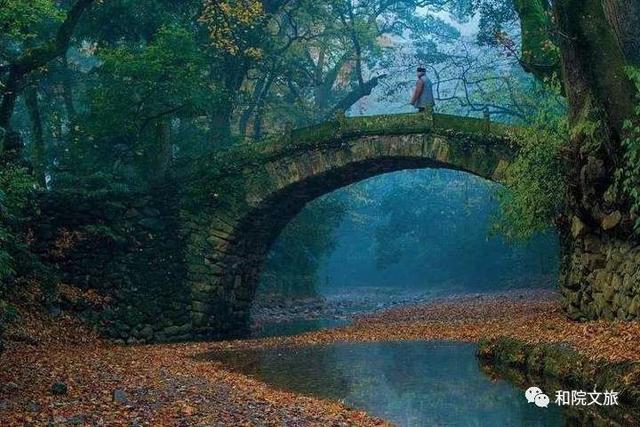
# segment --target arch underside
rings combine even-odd
[[[248,184],[244,195],[247,207],[242,216],[237,218],[232,231],[226,239],[227,248],[210,261],[219,267],[221,287],[211,298],[216,301],[202,330],[214,328],[224,337],[241,335],[248,331],[250,307],[267,254],[272,244],[283,229],[310,201],[339,188],[382,174],[408,169],[441,168],[463,171],[491,180],[498,181],[511,157],[510,150],[491,141],[475,144],[466,143],[432,134],[419,134],[404,136],[367,136],[284,157],[265,165],[262,171],[252,170],[252,174],[262,175],[263,182],[266,174],[270,185],[261,184],[252,186],[253,176],[248,176],[245,180]]]

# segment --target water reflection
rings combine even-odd
[[[288,336],[325,329],[329,329],[344,326],[350,323],[350,320],[342,319],[335,319],[321,318],[319,319],[298,319],[285,322],[280,322],[266,323],[252,333],[252,337],[259,338],[281,336]]]
[[[640,426],[640,417],[636,409],[624,405],[602,406],[591,405],[593,406],[569,406],[563,407],[563,415],[566,426],[614,426],[618,427],[635,426]],[[523,390],[533,384],[551,392],[550,397],[553,402],[556,390],[571,390],[576,389],[585,390],[585,387],[575,387],[569,384],[561,383],[557,378],[543,377],[506,366],[497,366],[485,361],[480,361],[480,368],[484,374],[493,379],[503,379]]]
[[[444,342],[384,342],[380,343],[344,343],[325,346],[218,353],[208,356],[224,363],[230,368],[255,377],[278,388],[338,400],[403,426],[558,426],[565,425],[566,416],[558,406],[541,409],[527,403],[522,391],[507,382],[497,379],[492,380],[480,370],[475,355],[475,346],[471,344]]]

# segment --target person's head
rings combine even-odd
[[[426,74],[426,68],[422,67],[418,67],[416,71],[417,71],[417,76],[420,77]]]

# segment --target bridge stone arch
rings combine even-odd
[[[183,232],[186,244],[187,287],[190,291],[192,336],[205,338],[225,338],[243,335],[249,326],[249,311],[261,270],[270,246],[287,223],[310,201],[334,190],[376,175],[405,169],[440,168],[460,170],[494,181],[500,181],[513,155],[511,140],[511,128],[480,119],[443,115],[412,114],[350,118],[341,117],[332,122],[287,133],[284,137],[228,150],[213,161],[212,172],[207,176],[208,184],[201,187],[199,201],[183,211],[187,224]]]

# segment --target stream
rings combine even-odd
[[[277,388],[313,396],[342,401],[349,405],[402,426],[496,426],[503,425],[534,426],[561,426],[566,424],[567,418],[561,408],[552,404],[547,408],[539,408],[527,402],[523,391],[505,381],[490,379],[480,368],[475,355],[475,345],[467,343],[410,341],[406,342],[357,343],[341,343],[324,346],[317,346],[221,352],[208,355],[209,360],[221,361],[227,368],[256,378]]]
[[[341,343],[319,346],[218,351],[204,355],[203,360],[220,362],[228,369],[250,376],[277,388],[307,395],[339,401],[400,426],[585,426],[616,426],[637,425],[638,419],[623,407],[561,407],[554,404],[555,386],[542,380],[528,379],[527,386],[539,386],[548,393],[551,403],[544,409],[526,401],[524,389],[495,375],[491,367],[482,367],[475,355],[476,344],[446,341],[403,341],[405,342]]]

